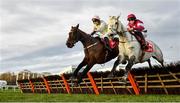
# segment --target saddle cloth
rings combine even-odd
[[[109,45],[111,49],[112,47],[112,49],[116,47],[116,46],[119,44],[111,39],[109,39]]]

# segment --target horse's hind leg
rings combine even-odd
[[[164,59],[159,57],[159,58],[155,56],[151,56],[158,61],[161,65],[163,68],[164,66]]]
[[[156,53],[155,51],[152,57],[158,61],[161,65],[163,67],[164,67],[164,63],[163,54],[159,47],[155,44],[154,43],[155,47],[155,49]]]
[[[150,69],[152,69],[152,67],[150,59],[147,60],[147,61],[149,65]]]

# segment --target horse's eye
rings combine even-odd
[[[114,23],[117,25],[118,23],[119,22]]]

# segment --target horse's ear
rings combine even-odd
[[[79,24],[77,24],[76,28],[79,28]]]
[[[70,27],[73,28],[73,26]]]
[[[118,16],[118,20],[121,15],[121,11]]]
[[[118,18],[116,19],[119,19],[120,15],[116,17]]]

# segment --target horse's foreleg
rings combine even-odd
[[[122,57],[119,56],[116,61],[115,61],[112,69],[109,75],[108,74],[108,78],[110,78],[114,77],[114,71],[115,71],[117,67],[120,63],[121,60],[119,59]]]
[[[80,76],[79,75],[78,82],[76,83],[80,84],[82,82],[82,78],[86,76],[88,71],[92,68],[94,64],[93,63],[89,63],[84,70]]]
[[[136,60],[135,56],[131,56],[126,67],[125,66],[125,70],[126,70],[124,75],[123,78],[126,82],[127,76],[128,78],[128,73],[131,69],[134,64],[135,58]]]
[[[77,77],[79,71],[83,66],[87,65],[87,62],[85,58],[83,60],[78,66],[73,73],[73,76],[76,77]]]

